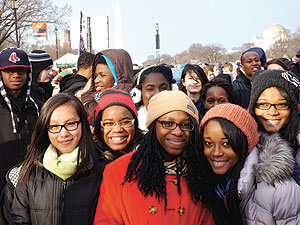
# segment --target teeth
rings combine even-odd
[[[275,125],[279,123],[281,121],[277,120],[267,120],[268,123]]]
[[[214,165],[214,166],[219,167],[223,166],[228,162],[226,161],[212,161]]]
[[[113,137],[110,139],[114,140],[118,140],[116,141],[123,139],[123,137]]]

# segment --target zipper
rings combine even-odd
[[[62,191],[62,206],[61,204],[62,208],[61,211],[62,215],[61,213],[62,221],[63,223],[61,224],[64,224],[64,215],[63,217],[64,211],[64,194],[67,184],[66,180],[65,182],[64,180],[62,183],[63,190]]]

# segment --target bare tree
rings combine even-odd
[[[71,13],[71,7],[66,4],[59,7],[53,4],[51,0],[18,0],[17,19],[18,30],[20,43],[22,45],[23,43],[29,35],[29,31],[32,25],[32,22],[47,22],[49,28],[56,26],[64,29],[68,27],[68,23],[63,19]],[[3,48],[4,42],[8,42],[11,44],[16,44],[15,36],[11,34],[15,33],[15,20],[13,12],[11,6],[10,0],[0,0],[0,48]]]

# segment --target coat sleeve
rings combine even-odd
[[[11,221],[10,225],[31,225],[31,221],[29,203],[29,196],[27,186],[19,182],[16,187],[11,211]]]
[[[123,221],[121,214],[120,203],[120,190],[122,183],[117,181],[118,175],[114,173],[114,172],[108,164],[104,171],[102,183],[100,189],[100,194],[94,220],[94,225],[122,225]]]
[[[10,221],[10,214],[13,198],[14,192],[14,188],[12,185],[8,184],[6,184],[6,185],[2,191],[1,195],[0,206],[0,225],[8,225]]]

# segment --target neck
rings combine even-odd
[[[77,73],[78,74],[88,79],[90,78],[92,74],[91,75],[91,70],[89,69],[79,69]]]
[[[8,90],[16,99],[20,94],[22,89],[14,90],[8,89]]]
[[[189,97],[193,100],[196,101],[200,98],[200,92],[195,93],[187,92]]]

